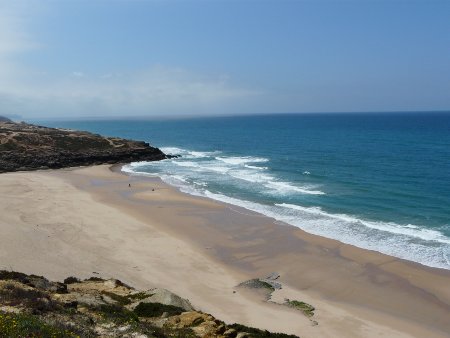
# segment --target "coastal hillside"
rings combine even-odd
[[[92,277],[83,281],[73,277],[66,278],[63,283],[50,281],[43,277],[8,271],[0,271],[0,337],[124,337],[157,338],[168,337],[191,338],[199,337],[208,338],[249,338],[253,337],[278,338],[293,338],[297,336],[265,331],[236,324],[228,325],[210,315],[194,309],[188,300],[182,298],[165,289],[156,288],[144,291],[139,291],[115,279],[104,280],[98,277]]]
[[[5,117],[1,116],[0,117],[0,122],[13,122],[11,120]]]
[[[113,137],[105,137],[87,132],[43,127],[25,123],[16,123],[0,116],[0,172],[8,172],[22,170],[49,169],[100,164],[110,164],[137,161],[155,161],[165,159],[166,155],[157,148],[151,147],[148,143]]]

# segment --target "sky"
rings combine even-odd
[[[450,110],[450,1],[446,0],[357,0],[353,1],[325,0],[292,1],[282,0],[195,0],[77,0],[0,0],[0,115],[19,116],[23,118],[58,118],[159,116],[225,115],[278,113],[426,111]]]

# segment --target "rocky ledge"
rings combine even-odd
[[[114,137],[105,137],[87,132],[44,127],[25,123],[15,123],[7,119],[0,117],[0,172],[6,172],[26,170],[47,169],[104,164],[123,163],[137,161],[155,161],[168,158],[160,149],[151,146],[145,142],[135,141]]]
[[[0,271],[0,337],[114,337],[157,338],[168,337],[191,338],[197,337],[210,338],[242,338],[246,337],[287,338],[298,338],[297,336],[270,332],[235,324],[226,324],[210,315],[194,309],[190,302],[164,289],[155,288],[144,291],[139,291],[115,279],[106,280],[96,277],[82,281],[74,277],[68,277],[62,282],[52,282],[43,277],[8,271]]]

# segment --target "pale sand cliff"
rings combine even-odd
[[[52,280],[74,275],[81,277],[97,276],[118,278],[139,288],[164,287],[190,300],[195,307],[229,323],[236,322],[280,332],[292,333],[305,337],[446,337],[450,331],[450,272],[426,267],[309,234],[290,226],[274,224],[273,220],[236,207],[183,194],[154,178],[132,177],[111,171],[107,165],[82,169],[0,174],[0,268],[44,275]],[[304,301],[317,307],[313,319],[318,322],[317,327],[299,311],[277,304],[265,302],[262,297],[236,287],[240,282],[257,277],[262,277],[274,271],[279,273],[283,289],[273,292],[272,301],[281,302],[286,298]]]

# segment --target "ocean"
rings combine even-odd
[[[47,126],[85,130],[109,136],[116,136],[146,141],[167,153],[181,157],[157,162],[139,162],[126,165],[123,170],[134,174],[159,176],[166,182],[189,194],[206,197],[236,205],[270,216],[283,223],[287,223],[309,232],[363,248],[373,250],[429,266],[450,269],[450,113],[430,113],[296,114],[155,120],[122,120],[32,121]]]

